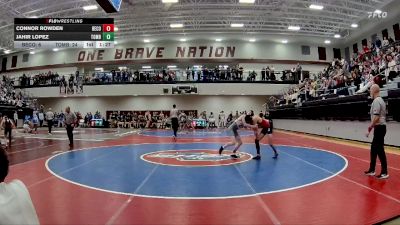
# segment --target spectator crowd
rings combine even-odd
[[[365,93],[373,84],[377,84],[382,87],[386,84],[391,83],[393,79],[399,76],[400,66],[400,42],[395,42],[390,38],[385,38],[382,43],[380,39],[363,46],[363,50],[353,54],[349,61],[342,59],[334,59],[330,65],[325,68],[319,73],[301,80],[299,84],[285,90],[280,99],[278,99],[278,104],[296,104],[302,102],[320,98],[331,94],[341,96],[360,94]]]
[[[19,108],[26,106],[28,103],[28,98],[20,91],[15,90],[14,88],[14,84],[13,80],[5,76],[2,76],[0,80],[0,104],[3,105],[8,105],[15,106]]]
[[[234,81],[238,82],[243,81],[284,81],[288,80],[299,81],[302,70],[299,64],[291,70],[276,71],[273,65],[264,67],[258,73],[254,70],[250,71],[246,71],[242,66],[236,66],[232,67],[226,66],[217,66],[214,68],[209,68],[205,66],[198,66],[188,67],[184,70],[170,68],[131,70],[126,69],[106,71],[96,71],[90,74],[81,74],[77,71],[75,74],[63,75],[50,71],[33,75],[24,74],[16,79],[11,79],[19,81],[15,85],[22,87],[49,86],[59,86],[61,94],[66,94],[83,93],[83,84],[100,84],[123,83],[155,83],[188,81],[199,82],[215,82]]]
[[[108,113],[108,120],[107,120],[111,127],[118,128],[152,128],[163,129],[171,127],[171,121],[169,117],[169,111],[113,111]],[[208,113],[205,111],[199,113],[194,110],[181,110],[179,112],[178,119],[181,129],[193,129],[197,127],[196,122],[198,120],[204,121],[205,126],[199,126],[202,128],[226,128],[236,119],[241,115],[250,113],[254,115],[254,111],[248,112],[244,111],[242,112],[236,111],[236,113],[231,112],[227,113],[223,111],[219,112],[217,115],[212,112]],[[91,113],[88,113],[89,116],[87,121],[89,121]],[[260,114],[265,115],[261,111]]]

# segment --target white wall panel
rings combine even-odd
[[[124,43],[117,45],[115,49],[105,49],[102,57],[97,60],[97,54],[94,60],[88,60],[87,54],[94,50],[90,49],[67,49],[56,52],[50,51],[37,51],[37,53],[29,56],[29,62],[22,62],[22,55],[28,52],[7,55],[7,70],[59,64],[67,64],[83,62],[97,62],[108,61],[129,60],[152,59],[215,59],[263,59],[286,60],[318,61],[318,46],[310,46],[311,55],[302,55],[301,50],[301,45],[297,44],[286,44],[267,42],[256,42],[254,43],[235,41],[218,43],[208,42],[179,43],[175,42],[146,43]],[[225,51],[222,57],[215,57],[215,54],[209,55],[209,51],[212,47],[214,52],[219,47],[224,47]],[[332,46],[319,45],[326,48],[328,62],[332,60],[333,56]],[[189,47],[197,47],[197,55],[188,57],[187,53]],[[186,52],[184,57],[177,57],[177,52],[178,47],[182,48],[186,47]],[[11,59],[13,55],[18,55],[17,66],[11,69]],[[145,48],[143,57],[136,58],[136,48]],[[125,58],[126,48],[134,48],[132,57]],[[124,50],[123,51],[123,56],[120,60],[115,58],[116,49]],[[235,54],[227,56],[226,52],[228,47],[235,48]],[[81,51],[86,51],[84,61],[79,61],[78,56]],[[208,47],[204,52],[203,57],[201,57],[199,47],[202,46]],[[157,49],[164,48],[162,52],[162,57],[157,57]],[[146,47],[150,51],[155,48],[152,53],[147,58]],[[79,67],[79,63],[75,66]],[[102,51],[97,49],[97,52]]]
[[[311,120],[299,120],[279,119],[275,119],[274,122],[274,127],[287,130],[307,133],[320,135],[347,139],[366,142],[372,142],[372,134],[366,139],[365,134],[369,125],[369,122],[351,121],[333,121]],[[385,139],[385,143],[389,145],[400,146],[400,123],[396,122],[390,122],[387,126],[387,133]]]

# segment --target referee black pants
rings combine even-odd
[[[175,138],[177,136],[178,126],[179,128],[178,118],[171,118],[171,124],[174,134]]]
[[[75,128],[70,125],[66,125],[67,134],[69,139],[70,145],[73,145],[73,129]]]
[[[50,135],[52,130],[53,124],[53,120],[47,120],[48,128],[48,132]]]
[[[374,128],[374,135],[373,140],[371,145],[370,158],[371,158],[369,171],[375,171],[376,161],[376,159],[378,156],[381,163],[382,171],[381,169],[381,174],[386,174],[388,173],[387,168],[387,162],[386,155],[384,149],[384,138],[386,134],[386,125],[376,125]]]

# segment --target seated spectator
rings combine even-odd
[[[382,47],[385,47],[389,45],[390,44],[388,39],[386,38],[388,37],[384,37],[383,44],[382,42]]]
[[[386,73],[387,74],[386,77],[390,80],[392,81],[396,76],[397,78],[398,72],[396,62],[393,58],[393,56],[391,55],[387,55],[386,58],[388,63],[388,67]]]
[[[10,225],[20,225],[24,224],[35,225],[39,225],[39,221],[28,190],[22,182],[18,180],[14,180],[8,183],[5,183],[5,178],[7,177],[9,169],[9,163],[6,151],[0,146],[0,223]]]
[[[367,45],[363,45],[363,50],[364,54],[367,53],[371,52],[370,51],[370,49]]]

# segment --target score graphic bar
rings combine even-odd
[[[114,18],[75,18],[71,19],[67,18],[41,18],[35,19],[19,18],[15,18],[14,23],[14,47],[17,48],[96,48],[114,48]]]

